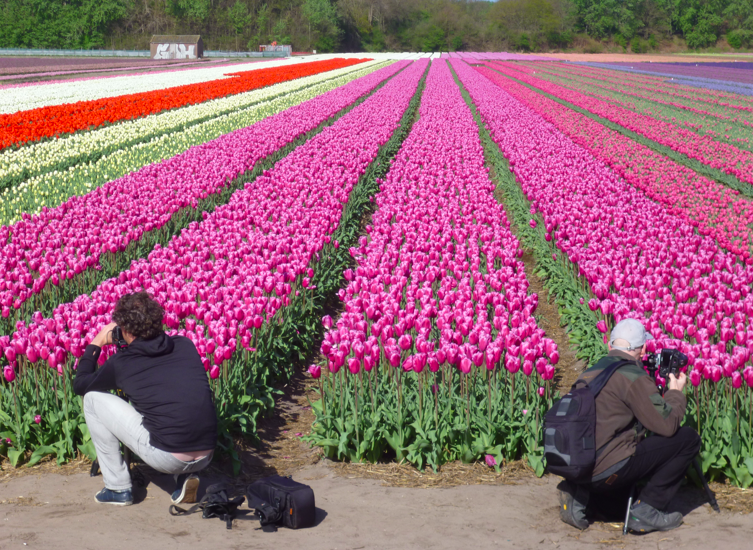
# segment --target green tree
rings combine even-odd
[[[335,50],[339,45],[342,33],[342,31],[338,24],[337,12],[334,6],[327,0],[304,0],[302,8],[302,14],[308,22],[309,28],[309,44],[314,45],[318,51],[330,52]]]
[[[239,49],[238,41],[240,36],[245,32],[253,19],[253,15],[249,13],[248,6],[243,2],[237,0],[227,11],[227,16],[231,26],[235,34],[236,44],[236,50]]]
[[[422,51],[429,52],[433,52],[446,50],[446,37],[442,29],[435,25],[431,25],[428,29],[423,41],[422,47]]]

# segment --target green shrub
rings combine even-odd
[[[520,35],[517,41],[517,48],[524,51],[531,51],[531,41],[529,37],[526,33]]]
[[[637,54],[641,53],[645,53],[647,49],[645,43],[638,37],[636,36],[631,39],[630,46],[632,52]]]

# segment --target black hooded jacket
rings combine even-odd
[[[206,373],[194,344],[187,338],[179,336],[169,336],[163,332],[149,340],[136,339],[131,344],[108,359],[98,370],[96,364],[102,349],[90,344],[79,361],[74,382],[74,392],[82,396],[91,391],[105,392],[119,388],[126,394],[134,407],[143,417],[143,424],[150,434],[151,445],[164,451],[181,453],[213,449],[217,439],[217,420],[211,392]]]

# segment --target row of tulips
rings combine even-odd
[[[692,131],[641,113],[637,113],[611,103],[584,94],[547,81],[532,74],[534,70],[521,65],[495,62],[487,65],[553,96],[566,101],[649,139],[733,176],[749,184],[753,183],[753,152],[742,150],[730,144],[718,142],[711,137],[699,135]]]
[[[156,114],[87,132],[78,132],[64,138],[37,143],[16,149],[7,149],[0,154],[0,188],[19,183],[32,177],[51,172],[66,170],[70,167],[95,161],[104,156],[131,146],[153,140],[162,135],[185,130],[199,123],[261,103],[289,93],[375,65],[376,61],[327,71],[307,77],[277,84],[261,89],[234,95]]]
[[[370,65],[363,68],[359,65],[356,70],[335,78],[327,79],[325,74],[315,78],[325,78],[322,82],[228,113],[182,129],[179,127],[141,143],[119,149],[109,154],[60,170],[40,174],[7,189],[0,197],[0,224],[11,224],[19,220],[23,214],[35,215],[43,208],[55,208],[74,196],[86,194],[95,188],[147,166],[175,156],[194,146],[202,144],[250,125],[373,72],[384,65]],[[297,81],[276,86],[296,86]],[[203,104],[186,109],[201,109]],[[176,111],[172,111],[159,116],[168,116]],[[267,89],[254,93],[265,94]]]
[[[753,444],[748,426],[750,408],[739,407],[740,422],[731,424],[723,420],[730,412],[724,403],[746,402],[752,391],[742,389],[743,383],[753,387],[751,356],[753,349],[753,272],[735,256],[720,249],[711,238],[696,234],[691,226],[642,194],[539,116],[504,91],[509,80],[501,76],[485,76],[461,62],[453,63],[499,149],[507,158],[530,207],[531,224],[552,247],[553,252],[593,296],[587,306],[601,317],[596,326],[604,334],[615,322],[628,317],[639,318],[656,339],[648,343],[649,352],[676,347],[689,356],[691,387],[707,392],[730,395],[729,401],[720,400],[719,422],[713,431],[702,419],[698,422],[698,404],[690,406],[686,423],[699,426],[704,442],[703,455],[705,468],[725,474],[735,483],[746,485],[743,469],[753,475],[742,449],[750,449]]]
[[[271,68],[264,68],[228,74],[231,78],[173,87],[152,91],[40,108],[0,115],[0,148],[24,144],[119,122],[228,96],[360,63],[365,59],[336,59]]]
[[[158,242],[163,242],[203,212],[227,201],[235,187],[230,184],[241,175],[253,169],[262,159],[271,157],[277,160],[279,152],[391,77],[409,62],[401,62],[389,66],[239,130],[198,146],[161,163],[150,165],[102,186],[83,196],[73,197],[55,209],[43,209],[41,213],[0,229],[0,264],[3,274],[0,280],[0,306],[7,330],[36,310],[50,312],[53,306],[92,289],[95,282],[101,280],[101,268],[112,277],[134,259],[142,257]]]
[[[740,149],[751,150],[751,122],[736,117],[720,116],[706,110],[691,108],[650,97],[645,94],[620,90],[612,85],[589,83],[579,78],[555,76],[549,71],[537,70],[537,76],[562,86],[614,104],[632,111],[648,115],[662,121],[694,132],[700,135],[705,135],[717,141],[731,145]]]
[[[627,85],[640,89],[648,84],[662,89],[665,96],[688,105],[697,106],[708,109],[730,109],[726,112],[731,114],[737,111],[748,111],[753,104],[753,97],[701,87],[691,84],[684,84],[676,80],[668,80],[664,75],[656,76],[640,71],[634,72],[626,72],[624,67],[604,66],[597,64],[590,64],[586,65],[578,64],[585,74],[611,82],[615,79],[619,79]]]
[[[684,166],[680,165],[625,136],[514,81],[505,82],[505,90],[555,126],[577,144],[608,165],[628,182],[655,201],[666,206],[671,212],[690,225],[697,226],[700,234],[713,236],[722,247],[736,254],[748,253],[747,264],[753,265],[751,234],[749,224],[753,223],[753,201],[720,183],[702,176]],[[494,71],[487,68],[479,68],[480,73],[494,78]]]
[[[545,64],[533,68],[538,76],[545,79],[608,101],[612,101],[629,109],[652,114],[665,120],[703,133],[707,133],[719,140],[725,140],[739,147],[750,148],[750,140],[746,137],[738,137],[753,125],[753,105],[740,99],[736,104],[703,103],[695,100],[680,99],[665,95],[665,89],[661,83],[637,85],[620,81],[620,73],[614,72],[611,78],[601,76],[591,75],[577,66],[573,68],[561,65]]]
[[[733,75],[729,75],[730,80],[724,80],[717,78],[709,78],[699,75],[710,69],[715,70],[719,63],[699,64],[698,68],[688,69],[693,72],[692,76],[673,74],[675,69],[668,71],[643,70],[647,66],[641,64],[640,68],[608,63],[596,63],[592,62],[587,65],[603,68],[611,69],[633,74],[664,78],[666,82],[690,88],[695,88],[702,92],[711,92],[720,94],[719,97],[738,96],[753,96],[753,84],[747,83]],[[662,65],[666,67],[667,63]]]
[[[100,328],[110,320],[112,308],[119,296],[144,288],[166,307],[166,327],[193,340],[212,380],[223,429],[255,434],[256,416],[273,405],[271,381],[286,374],[305,349],[295,346],[302,333],[311,332],[309,316],[316,300],[322,306],[322,287],[331,286],[333,270],[342,270],[343,250],[339,249],[339,237],[353,244],[368,197],[360,194],[357,201],[351,200],[361,177],[369,177],[375,163],[386,167],[390,148],[427,66],[426,60],[409,65],[369,98],[287,156],[272,169],[233,194],[231,200],[171,240],[167,247],[159,247],[115,278],[105,281],[92,293],[56,307],[50,318],[37,313],[29,323],[19,323],[12,338],[0,337],[0,345],[9,364],[5,368],[0,432],[10,432],[12,447],[5,452],[17,457],[35,444],[23,437],[36,429],[29,420],[38,414],[43,418],[72,408],[69,381],[71,367]],[[45,435],[57,443],[33,450],[39,456],[50,450],[65,458],[67,433],[63,427]],[[69,438],[85,450],[86,436],[74,433]],[[35,387],[45,386],[47,394],[35,394]],[[44,396],[57,395],[62,406],[56,402]],[[105,349],[102,355],[106,358],[113,350]],[[49,377],[56,381],[50,388]]]
[[[542,471],[540,416],[547,403],[543,382],[552,379],[558,358],[556,343],[544,336],[535,319],[537,294],[529,294],[521,250],[488,177],[476,124],[444,59],[432,63],[420,109],[420,117],[392,165],[375,200],[377,209],[358,246],[350,249],[356,268],[344,271],[348,286],[339,292],[345,310],[335,324],[327,315],[322,320],[328,331],[320,348],[327,365],[310,367],[310,373],[321,381],[322,400],[314,405],[317,419],[309,441],[320,445],[331,458],[378,461],[387,453],[421,468],[428,464],[435,468],[452,459],[471,461],[490,455],[496,464],[526,455],[533,466]]]
[[[275,60],[261,65],[242,63],[217,65],[211,64],[197,64],[189,70],[178,70],[170,69],[163,71],[144,73],[133,73],[107,78],[70,79],[63,81],[49,81],[4,87],[0,99],[0,113],[7,114],[49,106],[86,101],[137,93],[153,91],[176,86],[201,83],[226,78],[227,72],[237,72],[246,69],[253,70],[261,67],[270,68],[291,63],[286,60]]]

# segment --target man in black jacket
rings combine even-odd
[[[105,486],[95,497],[96,502],[120,505],[132,505],[132,484],[120,447],[121,441],[157,471],[175,475],[177,487],[172,496],[174,503],[195,501],[199,480],[193,473],[205,468],[211,461],[217,438],[217,420],[211,392],[203,364],[194,345],[188,338],[168,335],[162,330],[163,308],[144,291],[122,297],[117,303],[112,316],[114,322],[104,327],[87,348],[79,361],[74,382],[74,392],[84,397],[84,414],[96,451]],[[127,347],[120,350],[97,370],[97,362],[103,346],[113,343],[112,334],[116,325],[121,328]],[[130,403],[110,393],[114,389],[123,390]]]

